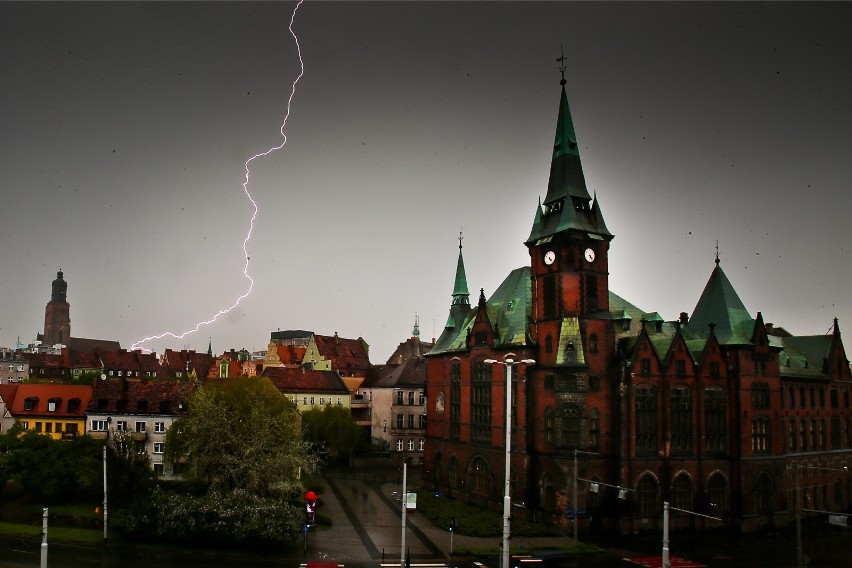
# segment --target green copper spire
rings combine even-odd
[[[688,322],[689,327],[698,337],[708,337],[712,325],[714,334],[722,345],[735,344],[748,344],[752,333],[754,320],[745,307],[731,283],[721,268],[718,256],[715,261],[716,265]]]
[[[469,305],[469,292],[467,286],[466,276],[463,259],[462,250],[462,242],[463,238],[460,230],[459,241],[459,252],[453,292],[453,300],[452,305]]]
[[[612,237],[605,224],[597,199],[593,200],[587,188],[580,159],[578,143],[565,91],[564,66],[559,68],[563,75],[561,83],[561,93],[550,173],[546,197],[536,213],[534,224],[526,244],[535,244],[538,240],[571,230],[597,235],[608,240]]]

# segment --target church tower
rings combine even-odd
[[[51,300],[46,304],[43,339],[43,343],[48,346],[59,344],[68,346],[70,342],[70,306],[66,299],[67,293],[67,283],[63,278],[63,272],[60,270],[52,284]]]
[[[575,131],[567,100],[563,67],[562,89],[547,193],[543,203],[538,205],[530,235],[526,242],[531,258],[532,327],[530,332],[540,349],[541,365],[586,366],[586,354],[590,349],[595,352],[608,333],[605,322],[609,320],[608,256],[609,244],[613,236],[606,227],[597,199],[590,196],[583,173]]]

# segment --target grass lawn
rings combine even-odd
[[[87,544],[99,544],[103,542],[103,530],[98,530],[77,528],[61,527],[52,527],[48,526],[48,541],[54,541]],[[15,538],[24,538],[36,540],[40,540],[42,536],[42,528],[41,524],[20,524],[16,523],[0,522],[0,534]],[[113,537],[111,533],[110,537],[111,541]]]

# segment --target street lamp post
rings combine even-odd
[[[504,361],[498,361],[494,359],[486,359],[483,363],[491,365],[497,364],[504,365],[506,369],[506,379],[505,383],[506,399],[505,447],[505,469],[503,515],[503,526],[501,568],[509,568],[510,552],[510,523],[511,505],[510,480],[511,421],[512,415],[512,380],[511,375],[512,367],[520,364],[531,365],[536,363],[531,359],[523,359],[516,362],[514,353],[509,353],[504,357]]]

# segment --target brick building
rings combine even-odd
[[[512,271],[488,299],[481,290],[476,306],[470,305],[461,242],[448,322],[427,358],[428,417],[424,458],[424,482],[458,499],[500,510],[504,498],[506,366],[485,362],[511,357],[511,476],[512,514],[567,525],[566,511],[586,511],[579,521],[580,532],[608,529],[630,532],[661,528],[663,500],[678,508],[719,517],[721,522],[672,513],[672,527],[726,525],[745,530],[788,523],[794,516],[797,483],[802,490],[802,507],[829,512],[849,509],[852,478],[846,467],[852,464],[852,379],[837,320],[828,335],[798,337],[764,322],[762,314],[748,312],[722,269],[718,257],[691,316],[683,312],[677,321],[665,321],[658,313],[641,310],[608,289],[608,253],[613,236],[604,221],[601,203],[587,189],[563,81],[550,177],[544,201],[535,206],[531,232],[526,242],[531,264]]]

